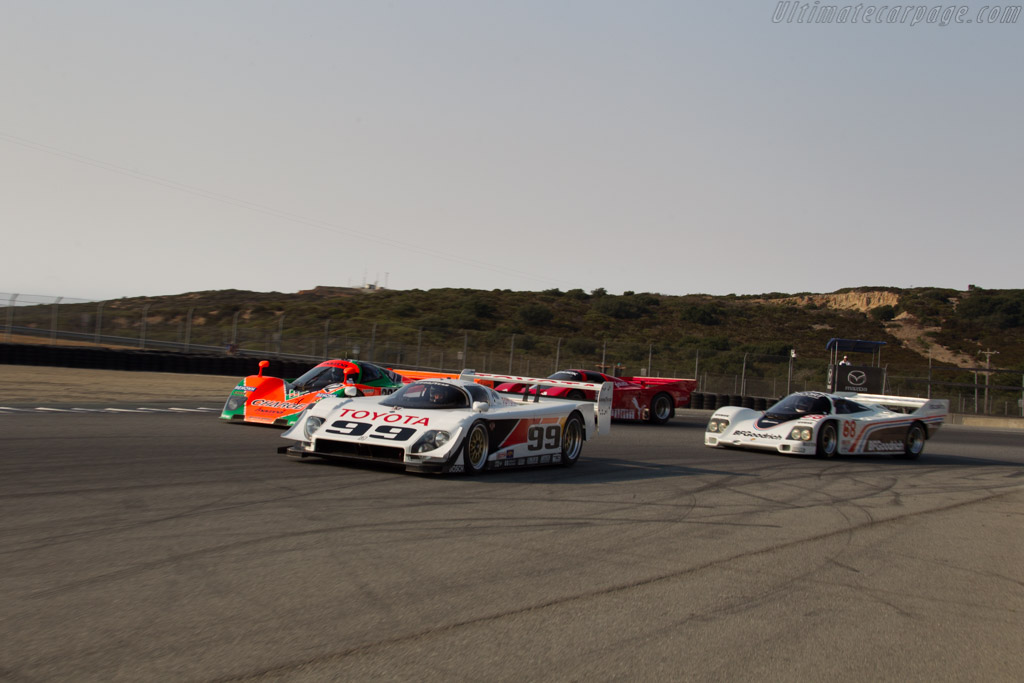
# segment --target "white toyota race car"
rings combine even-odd
[[[346,389],[346,396],[322,399],[305,410],[292,427],[281,435],[295,444],[277,449],[291,456],[347,459],[381,462],[403,466],[407,471],[479,473],[483,470],[538,465],[573,466],[580,457],[583,442],[610,431],[613,383],[600,384],[488,374],[465,370],[458,379],[427,379],[408,384],[390,395],[357,397]],[[540,396],[541,387],[555,386],[596,392],[597,401],[573,400]],[[493,383],[514,381],[532,384],[534,391],[514,400],[475,380]]]
[[[704,445],[714,447],[731,447],[769,450],[789,454],[815,455],[826,458],[846,454],[875,453],[890,454],[898,458],[915,459],[923,452],[925,442],[941,427],[949,409],[948,400],[861,394],[830,394],[815,392],[798,392],[783,399],[763,412],[734,406],[721,408],[713,413],[706,428]]]

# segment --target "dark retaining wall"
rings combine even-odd
[[[0,364],[84,368],[114,370],[220,375],[241,377],[257,373],[259,359],[250,357],[201,355],[139,350],[119,350],[95,347],[55,346],[31,344],[5,344],[0,344]],[[315,361],[276,360],[269,357],[271,364],[266,372],[274,377],[296,378],[315,365]]]

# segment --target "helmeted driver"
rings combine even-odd
[[[814,401],[811,397],[803,396],[798,398],[794,407],[795,412],[803,414],[811,412],[814,407]]]
[[[447,396],[448,398],[447,388],[442,385],[431,385],[428,390],[428,399],[432,404],[439,405],[447,403]]]

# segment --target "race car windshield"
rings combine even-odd
[[[343,367],[325,366],[317,366],[306,372],[294,381],[293,385],[296,390],[313,391],[321,389],[329,385],[344,383],[346,379]],[[358,375],[352,374],[353,382]]]
[[[447,409],[466,408],[470,406],[468,395],[460,388],[450,384],[427,382],[417,382],[403,387],[380,402],[380,405],[399,407],[423,409]]]
[[[559,371],[549,376],[548,379],[568,381],[584,381],[584,379],[580,373],[572,371]]]
[[[829,400],[825,397],[800,394],[794,394],[783,399],[772,406],[766,411],[768,415],[783,417],[792,417],[806,415],[825,415],[830,413],[831,407]]]

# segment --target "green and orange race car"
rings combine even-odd
[[[246,377],[232,390],[219,417],[226,421],[287,427],[292,425],[304,409],[326,397],[343,395],[345,387],[351,385],[356,387],[360,395],[372,396],[392,393],[409,381],[394,371],[362,360],[328,360],[317,365],[296,379],[288,380],[264,375],[262,371],[269,366],[269,361],[261,360],[258,374]]]

